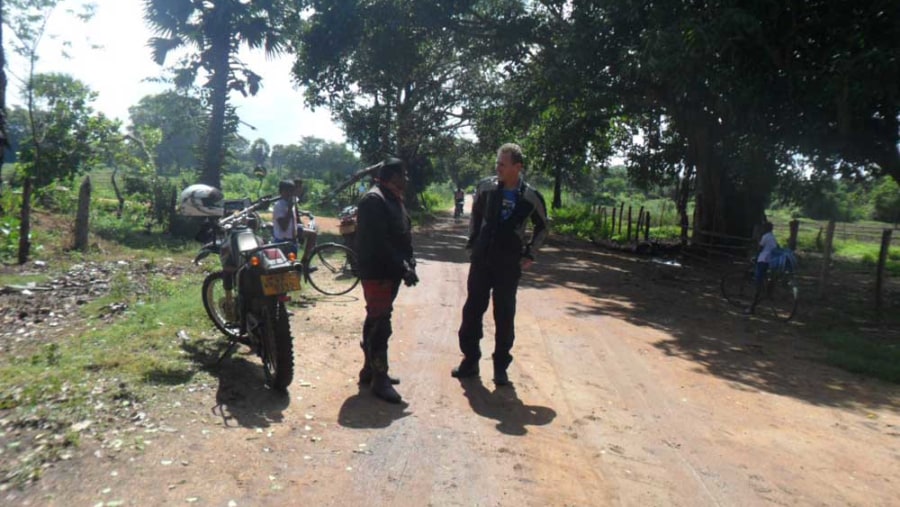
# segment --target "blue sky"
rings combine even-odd
[[[85,24],[66,14],[65,8],[79,6],[79,0],[67,0],[55,11],[48,27],[48,37],[41,42],[37,72],[65,72],[82,81],[100,95],[93,106],[109,116],[128,122],[128,107],[137,103],[141,97],[163,91],[163,85],[142,82],[145,78],[161,76],[162,68],[153,62],[146,44],[152,33],[143,22],[143,0],[91,0],[97,6],[95,16]],[[263,76],[262,88],[257,96],[244,98],[237,94],[230,96],[242,120],[257,128],[242,127],[241,134],[251,141],[262,136],[271,145],[297,143],[303,136],[313,136],[336,142],[344,142],[343,132],[330,120],[328,111],[320,108],[314,113],[303,107],[301,90],[294,88],[290,78],[291,54],[269,62],[261,52],[241,54],[241,58],[256,72]],[[8,103],[21,104],[19,81],[15,76],[23,77],[27,72],[24,62],[7,49],[9,80]],[[62,41],[71,42],[70,58],[62,57]],[[7,39],[12,35],[5,29],[4,35]]]

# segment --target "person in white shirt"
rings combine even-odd
[[[759,245],[760,249],[756,259],[756,263],[754,275],[754,280],[756,285],[756,289],[753,301],[747,312],[751,314],[755,311],[755,307],[758,302],[763,286],[766,274],[769,268],[769,260],[772,252],[779,247],[773,233],[773,224],[768,221],[764,223],[764,233],[760,239]]]
[[[290,242],[292,246],[286,246],[282,248],[285,254],[292,253],[297,254],[297,223],[294,208],[294,202],[295,186],[293,182],[288,180],[284,180],[279,183],[280,198],[275,204],[273,208],[273,234],[275,242]]]

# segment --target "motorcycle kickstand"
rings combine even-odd
[[[231,340],[228,346],[220,356],[215,365],[219,365],[224,359],[232,354],[236,350],[239,345],[239,342],[235,340]]]

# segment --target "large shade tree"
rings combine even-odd
[[[262,78],[245,65],[237,56],[242,45],[255,50],[262,49],[269,55],[275,55],[286,49],[283,33],[298,13],[298,3],[286,0],[224,0],[208,1],[186,0],[145,0],[145,18],[158,35],[150,40],[154,60],[161,66],[172,51],[187,48],[188,56],[180,61],[176,70],[176,86],[191,86],[202,72],[207,79],[204,85],[210,109],[209,124],[206,135],[201,182],[220,187],[222,167],[225,161],[225,144],[229,93],[233,91],[253,95],[259,91]]]
[[[410,175],[412,197],[428,183],[430,168],[429,158],[442,147],[453,145],[442,140],[457,135],[470,124],[475,111],[482,107],[473,91],[487,88],[486,77],[498,71],[488,47],[495,48],[504,38],[491,39],[486,24],[502,24],[503,13],[486,10],[475,1],[441,2],[418,0],[402,2],[394,0],[354,1],[310,0],[310,14],[295,41],[298,56],[293,70],[297,81],[307,89],[306,102],[313,107],[326,106],[343,126],[347,138],[360,152],[364,162],[373,163],[391,154],[406,160]],[[518,2],[487,2],[491,4],[507,4],[518,9]]]

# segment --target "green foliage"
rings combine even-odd
[[[884,177],[876,185],[871,194],[873,210],[872,219],[890,223],[900,223],[900,186],[892,177]]]
[[[168,91],[160,94],[145,96],[135,105],[129,108],[129,114],[131,121],[130,134],[137,135],[145,129],[156,129],[161,133],[160,140],[153,150],[154,165],[160,175],[175,175],[186,170],[195,170],[201,165],[198,155],[201,141],[205,133],[207,117],[201,99],[174,91]]]
[[[29,127],[27,137],[20,141],[19,160],[28,176],[33,177],[37,189],[47,185],[55,179],[68,179],[88,169],[98,162],[107,145],[117,134],[119,126],[117,122],[109,120],[101,113],[95,113],[91,105],[97,95],[83,83],[65,74],[38,74],[32,77],[30,91],[33,95],[34,109],[31,113],[35,120]]]
[[[608,224],[602,223],[600,215],[592,212],[591,207],[586,205],[574,205],[560,208],[553,211],[552,224],[552,228],[555,233],[574,236],[584,239],[603,238],[608,238],[612,235]]]
[[[19,219],[11,215],[0,216],[0,263],[6,263],[15,259],[18,251],[20,224]]]
[[[829,350],[827,361],[832,364],[851,372],[878,378],[889,382],[900,383],[900,346],[896,343],[889,341],[874,340],[860,335],[856,332],[850,331],[828,331],[822,334],[822,339]]]

